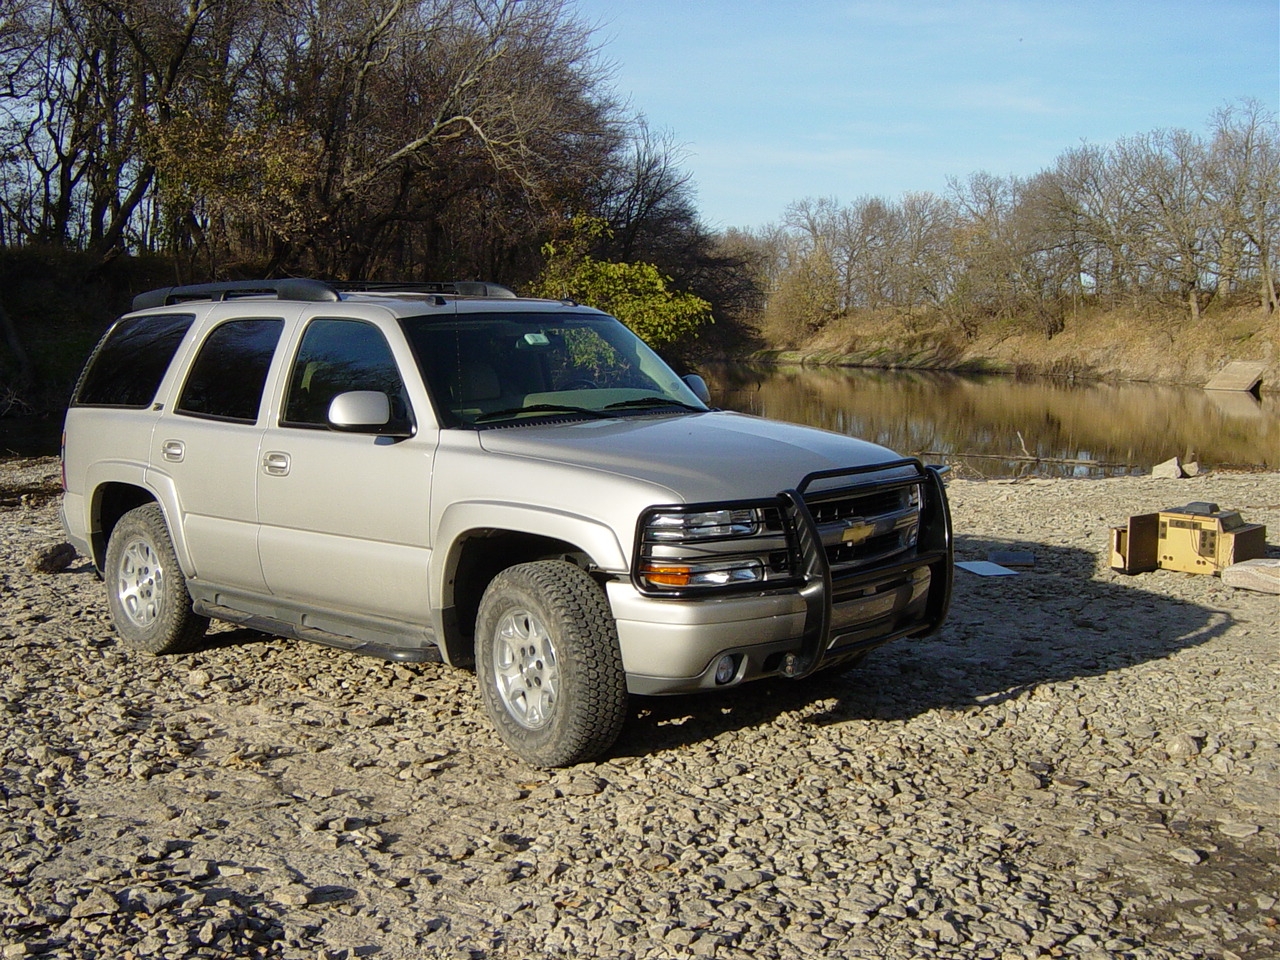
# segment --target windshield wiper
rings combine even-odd
[[[604,410],[666,406],[672,406],[695,412],[707,412],[705,408],[692,405],[668,397],[656,396],[644,397],[611,403],[605,406]]]
[[[606,418],[610,416],[598,410],[578,406],[546,403],[538,403],[527,406],[514,407],[483,413],[473,418],[473,422],[477,423],[491,420],[517,416],[523,413],[568,413],[584,415],[594,418]]]

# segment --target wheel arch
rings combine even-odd
[[[127,481],[107,481],[97,485],[93,491],[91,505],[92,522],[90,540],[94,564],[100,571],[104,568],[107,546],[113,530],[123,515],[137,507],[154,502],[158,503],[159,499],[154,492],[139,483]]]
[[[602,580],[625,573],[626,561],[617,537],[603,524],[570,515],[491,504],[464,504],[448,513],[438,543],[447,543],[441,563],[436,563],[431,592],[440,599],[443,652],[448,663],[468,666],[474,661],[474,625],[481,598],[490,581],[503,570],[522,563],[550,559],[566,559]]]
[[[90,473],[87,484],[88,537],[95,565],[102,571],[111,532],[121,517],[131,509],[152,502],[159,503],[180,568],[189,576],[193,569],[182,526],[177,520],[181,515],[177,491],[172,478],[163,473],[134,462],[124,463],[117,461],[100,463]]]

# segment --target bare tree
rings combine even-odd
[[[686,252],[684,248],[698,221],[690,173],[681,166],[682,151],[669,132],[654,132],[642,118],[635,122],[623,148],[600,185],[599,205],[611,233],[610,253],[623,261],[639,260],[654,263],[669,271]]]
[[[786,303],[782,313],[788,317],[788,325],[799,329],[806,328],[812,333],[848,309],[842,295],[846,286],[842,279],[840,257],[836,227],[838,206],[834,198],[807,198],[790,204],[784,216],[784,222],[790,230],[791,242],[787,247],[787,267],[780,281]]]
[[[1139,294],[1139,280],[1131,259],[1131,248],[1138,229],[1137,211],[1132,194],[1114,173],[1112,158],[1108,149],[1091,145],[1083,145],[1063,153],[1051,169],[1050,179],[1041,187],[1048,215],[1055,220],[1063,242],[1071,247],[1082,278],[1092,295],[1113,304]]]
[[[497,230],[515,231],[527,245],[528,223],[491,220],[506,209],[555,211],[563,194],[591,180],[617,143],[609,100],[597,95],[598,79],[588,30],[566,16],[562,0],[389,0],[370,6],[352,1],[339,19],[312,17],[309,6],[297,0],[277,15],[282,63],[261,77],[270,102],[288,107],[287,119],[307,124],[323,158],[309,194],[316,214],[306,231],[307,256],[322,272],[369,274],[396,247],[426,248],[428,260],[449,260],[450,209],[467,203],[473,219]],[[425,213],[430,219],[419,232],[412,227]]]
[[[959,280],[963,310],[972,318],[984,316],[1005,319],[1015,315],[1022,303],[1019,269],[1020,252],[1012,234],[1012,214],[1017,202],[1017,182],[978,171],[964,180],[951,178],[948,189],[956,211],[955,253],[963,265]]]
[[[8,140],[4,155],[4,235],[94,249],[102,257],[140,243],[181,254],[195,271],[216,272],[250,260],[267,269],[306,269],[341,275],[402,270],[400,264],[457,264],[467,272],[487,272],[486,264],[510,268],[536,251],[550,221],[581,202],[613,160],[624,138],[587,30],[563,0],[196,0],[178,6],[156,0],[2,0],[13,13],[0,32],[0,65],[10,95],[0,97]]]
[[[946,200],[929,191],[905,193],[900,205],[903,226],[901,252],[894,284],[899,292],[897,298],[900,306],[909,309],[920,305],[940,310],[946,307],[956,288],[959,270],[952,243],[954,212]]]
[[[852,307],[874,310],[901,304],[901,296],[894,283],[898,258],[902,253],[904,226],[901,208],[878,197],[863,197],[838,212],[836,225],[838,254],[845,289],[844,300]]]
[[[1280,131],[1275,114],[1256,101],[1244,101],[1240,106],[1223,108],[1214,115],[1210,154],[1208,191],[1213,205],[1222,253],[1219,280],[1228,287],[1253,271],[1259,289],[1261,305],[1270,313],[1280,308],[1274,264],[1280,224]]]

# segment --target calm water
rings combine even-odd
[[[718,364],[706,371],[714,402],[725,408],[818,427],[875,441],[903,454],[923,455],[928,462],[950,462],[964,475],[983,476],[1049,475],[1096,476],[1140,473],[1174,456],[1211,467],[1280,468],[1280,397],[1267,393],[1260,402],[1247,394],[1148,384],[1070,383],[1053,380],[814,367]]]
[[[848,369],[720,364],[704,370],[717,406],[817,427],[872,440],[903,454],[923,455],[928,462],[950,462],[965,476],[1015,476],[1019,474],[1097,476],[1142,472],[1174,455],[1210,466],[1280,469],[1280,396],[1268,393],[1260,402],[1249,395],[1189,388],[1140,384],[1069,384],[1059,381]],[[47,420],[0,420],[0,455],[57,454],[61,417]]]

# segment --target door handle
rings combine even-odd
[[[180,462],[184,459],[185,453],[185,448],[184,444],[181,440],[172,439],[163,441],[161,452],[164,460],[175,463]]]
[[[265,473],[272,476],[288,476],[290,468],[290,458],[287,453],[279,451],[269,451],[263,455],[262,464]]]

